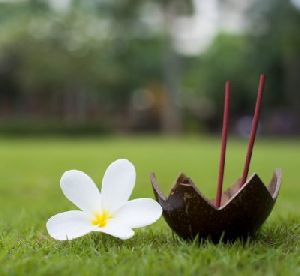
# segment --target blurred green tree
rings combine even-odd
[[[268,89],[273,92],[266,94],[264,110],[272,109],[285,110],[299,118],[299,101],[300,42],[299,33],[300,13],[290,1],[270,0],[254,2],[248,16],[251,27],[241,34],[220,33],[208,50],[197,57],[182,57],[174,48],[172,30],[178,15],[191,13],[193,8],[192,1],[167,0],[163,1],[112,0],[66,1],[68,5],[61,9],[55,6],[59,2],[50,0],[29,0],[11,3],[0,2],[0,61],[1,115],[17,115],[22,118],[29,117],[45,118],[76,123],[94,121],[105,121],[113,127],[127,127],[133,95],[142,88],[155,87],[155,92],[163,95],[158,113],[162,128],[169,131],[177,131],[181,129],[183,119],[192,118],[198,122],[204,123],[214,129],[221,120],[224,82],[228,79],[233,80],[233,92],[231,112],[234,120],[252,112],[256,94],[257,77],[260,72],[265,72],[268,77]],[[192,109],[196,110],[197,116],[190,116]]]
[[[267,88],[270,93],[265,93],[264,111],[272,116],[280,116],[275,120],[281,120],[283,124],[290,125],[288,130],[283,130],[291,133],[299,131],[298,121],[300,117],[300,95],[299,91],[300,83],[299,73],[300,69],[300,37],[299,33],[300,19],[300,10],[293,6],[290,1],[272,0],[265,1],[254,1],[247,15],[248,20],[250,23],[248,29],[242,34],[235,35],[228,33],[220,33],[206,52],[195,58],[187,59],[185,63],[186,70],[183,84],[187,91],[190,91],[195,99],[209,99],[214,111],[208,115],[206,123],[213,129],[221,122],[223,99],[224,84],[227,79],[232,80],[232,95],[231,112],[233,120],[237,120],[241,116],[253,113],[256,94],[257,79],[260,72],[264,72],[267,76]]]

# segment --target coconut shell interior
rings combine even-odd
[[[256,173],[240,188],[240,181],[236,181],[222,196],[221,206],[218,208],[214,205],[215,200],[209,200],[202,195],[190,178],[182,174],[178,178],[169,196],[165,197],[159,190],[155,175],[151,173],[151,181],[155,197],[163,209],[163,215],[166,221],[173,231],[185,240],[204,239],[209,239],[217,243],[221,239],[224,241],[232,241],[238,239],[244,239],[254,234],[267,218],[271,212],[277,198],[281,182],[282,175],[281,170],[277,169],[274,173],[273,177],[268,187],[265,186]]]

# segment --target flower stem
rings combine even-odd
[[[240,187],[242,187],[245,183],[247,179],[249,171],[251,159],[257,131],[260,114],[261,106],[263,95],[266,78],[265,75],[261,74],[259,83],[257,99],[256,102],[255,113],[253,118],[251,131],[248,146],[244,168],[242,178],[240,183]]]
[[[222,190],[224,175],[225,164],[226,158],[226,149],[227,145],[228,129],[229,113],[230,99],[231,85],[230,81],[227,81],[225,85],[225,92],[224,111],[223,118],[222,137],[221,152],[220,156],[219,171],[218,181],[217,186],[216,201],[215,203],[218,208],[220,207],[222,196]]]

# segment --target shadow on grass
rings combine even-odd
[[[300,237],[300,217],[295,217],[279,218],[266,224],[254,237],[250,238],[245,241],[239,240],[229,243],[220,242],[215,244],[209,241],[185,241],[181,239],[165,227],[145,229],[140,229],[136,231],[136,235],[131,239],[123,241],[105,234],[94,233],[90,234],[85,237],[70,241],[61,242],[57,242],[48,237],[46,239],[49,246],[49,252],[53,251],[53,246],[58,250],[63,250],[67,255],[69,251],[78,255],[99,255],[105,252],[116,254],[122,251],[134,252],[133,251],[145,252],[153,250],[158,251],[162,251],[175,250],[181,248],[187,248],[189,247],[201,249],[214,247],[217,248],[251,248],[268,248],[276,249],[280,248],[281,252],[292,252],[300,247],[298,243]],[[45,243],[45,236],[42,242]]]
[[[198,243],[203,246],[213,246],[211,245],[230,247],[241,246],[245,248],[250,247],[266,247],[275,249],[279,248],[290,252],[293,248],[295,249],[299,247],[298,241],[300,240],[300,216],[289,216],[285,217],[279,217],[275,220],[265,224],[261,229],[259,229],[255,235],[246,239],[241,239],[234,241],[225,242],[221,240],[217,243],[205,240]],[[195,244],[195,241],[192,242]]]

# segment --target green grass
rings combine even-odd
[[[299,206],[300,190],[299,174],[300,166],[300,145],[299,141],[259,140],[256,146],[251,171],[256,171],[267,184],[275,168],[279,167],[283,168],[284,178],[283,185],[273,213],[254,239],[245,244],[238,242],[231,244],[187,243],[174,236],[163,219],[151,226],[143,229],[137,229],[135,237],[127,241],[123,241],[96,233],[68,242],[59,242],[51,239],[46,232],[45,223],[50,216],[62,211],[76,209],[63,195],[59,187],[59,179],[64,171],[75,168],[84,171],[93,177],[99,185],[108,163],[118,158],[129,158],[137,167],[137,182],[133,197],[153,197],[149,180],[149,172],[155,171],[163,191],[167,194],[179,172],[183,171],[193,179],[201,190],[209,197],[213,197],[215,191],[219,151],[219,141],[209,137],[162,138],[154,137],[131,137],[125,138],[81,139],[71,141],[66,139],[52,139],[0,140],[0,213],[0,274],[57,275],[81,274],[86,275],[227,275],[300,275],[300,210]],[[240,176],[244,159],[246,142],[231,139],[228,149],[228,158],[225,181],[226,188]]]

